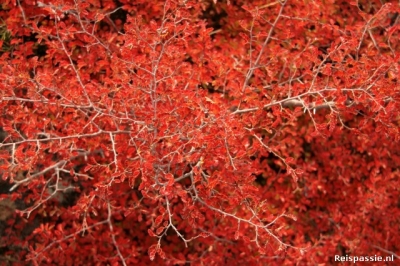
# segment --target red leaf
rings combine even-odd
[[[151,261],[153,261],[157,252],[159,248],[157,244],[154,244],[150,246],[148,250],[148,253]]]
[[[156,227],[160,225],[163,219],[163,215],[159,215],[155,220],[155,225],[153,226],[157,226]]]
[[[156,234],[159,235],[164,231],[164,227],[159,227],[158,229],[157,227]]]
[[[158,236],[150,229],[148,229],[148,234],[152,237]]]

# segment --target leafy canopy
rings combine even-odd
[[[208,265],[303,264],[334,263],[334,255],[394,255],[398,260],[399,180],[400,151],[399,146],[399,7],[397,1],[284,1],[136,0],[15,1],[7,0],[0,5],[0,89],[1,95],[0,168],[2,179],[0,191],[0,259],[15,266],[28,262],[38,265],[145,265],[151,263]]]

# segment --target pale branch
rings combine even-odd
[[[40,255],[53,246],[61,243],[69,239],[74,238],[80,234],[82,232],[83,232],[88,229],[93,229],[97,227],[98,226],[109,223],[108,219],[96,223],[85,228],[80,229],[75,232],[68,235],[66,235],[61,239],[56,240],[52,242],[40,250],[38,251],[34,251],[32,255],[32,256],[29,257],[28,260],[34,260],[38,259]]]
[[[11,187],[9,191],[12,191],[19,187],[22,184],[30,181],[36,177],[43,175],[52,170],[55,170],[57,173],[62,172],[66,173],[70,173],[70,171],[66,170],[63,168],[68,162],[69,161],[82,157],[86,160],[88,155],[99,155],[104,158],[104,153],[102,149],[96,149],[98,150],[90,151],[81,151],[77,154],[79,155],[72,156],[68,159],[64,160],[62,160],[40,171],[28,176],[25,178],[20,180],[14,181],[14,185]],[[76,173],[75,174],[75,175],[85,177],[90,179],[91,178],[87,175]]]
[[[193,170],[177,178],[175,178],[174,182],[179,182],[184,179],[192,175],[193,175]]]
[[[393,252],[383,248],[375,245],[370,245],[373,247],[381,251],[389,254],[393,256],[398,259],[400,259],[400,256]]]
[[[333,101],[327,101],[318,105],[314,102],[307,103],[301,99],[304,97],[319,94],[322,92],[331,91],[336,91],[336,88],[328,88],[328,87],[318,91],[308,92],[303,93],[299,95],[290,97],[277,101],[274,100],[270,103],[263,106],[262,109],[266,109],[270,108],[274,106],[279,105],[283,108],[296,107],[303,107],[307,111],[312,110],[315,114],[315,111],[322,109],[329,108],[333,108],[337,106],[337,103]],[[236,106],[230,109],[233,110],[232,115],[253,112],[261,109],[260,107],[254,107],[243,109],[238,109]],[[365,90],[366,89],[361,88],[349,89],[345,88],[340,91],[359,91],[367,94],[370,98],[376,102],[372,95]],[[348,99],[344,103],[345,106],[349,107],[357,101]],[[386,97],[383,101],[386,103],[391,101],[394,99],[391,97]]]
[[[107,202],[107,206],[108,214],[107,223],[108,223],[111,235],[112,242],[117,252],[119,259],[120,257],[121,262],[124,266],[128,265],[127,264],[124,257],[123,256],[116,240],[114,229],[112,222],[112,210],[110,202]]]
[[[235,244],[234,242],[225,238],[221,238],[210,232],[200,227],[197,228],[197,229],[202,232],[208,234],[208,236],[209,236],[215,239],[216,241],[221,242],[227,243],[229,244],[233,244],[231,245]]]
[[[58,169],[62,164],[64,167],[67,162],[66,160],[62,160],[57,163],[50,166],[41,171],[31,175],[22,180],[14,181],[15,183],[10,189],[9,191],[13,191],[14,190],[19,186],[24,183],[29,181],[36,177],[44,174],[54,169],[57,171],[58,171]]]
[[[60,202],[63,201],[63,196],[61,195],[56,196],[59,192],[63,192],[64,193],[68,190],[72,189],[76,189],[74,187],[70,186],[63,188],[59,188],[59,181],[60,177],[58,172],[57,177],[56,184],[50,186],[49,184],[51,180],[50,178],[46,183],[45,187],[42,191],[40,198],[34,205],[23,211],[20,212],[23,213],[27,215],[27,218],[29,218],[31,213],[35,210],[37,209],[43,204],[49,201],[50,199],[55,198]],[[49,193],[50,194],[46,196],[45,192]]]
[[[318,110],[321,109],[325,108],[334,107],[336,102],[332,101],[327,102],[317,105],[313,102],[309,104],[306,106],[304,102],[300,100],[297,100],[293,99],[291,100],[285,101],[281,106],[286,108],[289,107],[303,107],[306,109]],[[350,105],[351,103],[352,102],[348,100],[347,102],[346,100],[346,105]]]
[[[282,246],[286,248],[286,247],[290,247],[295,249],[299,249],[299,248],[283,242],[275,235],[269,227],[276,222],[276,220],[280,218],[285,215],[279,215],[274,221],[269,224],[265,225],[261,222],[253,222],[252,219],[248,219],[242,218],[236,215],[237,214],[232,214],[228,212],[226,212],[218,208],[212,206],[208,204],[200,198],[197,198],[196,200],[211,210],[215,211],[215,212],[219,213],[225,217],[229,217],[234,219],[238,221],[240,223],[242,222],[247,224],[253,227],[257,232],[259,228],[260,229],[264,231],[270,236],[274,239]],[[257,234],[258,236],[258,231]]]
[[[227,137],[225,137],[224,140],[224,142],[227,154],[232,167],[233,167],[234,170],[238,170],[237,169],[235,166],[234,162],[234,158],[232,158],[232,156],[229,150],[229,146],[228,144]],[[225,132],[228,137],[230,135],[227,132],[225,127]]]
[[[0,148],[9,146],[18,145],[25,143],[33,142],[37,143],[38,142],[59,141],[71,139],[76,139],[94,137],[99,135],[112,133],[113,134],[129,134],[132,132],[123,130],[117,131],[109,131],[102,130],[92,133],[85,134],[79,135],[80,134],[75,135],[56,137],[52,137],[40,139],[27,139],[10,143],[0,143]],[[44,134],[40,133],[38,134],[42,135]]]
[[[169,222],[168,226],[164,229],[164,233],[159,237],[159,241],[158,244],[161,245],[161,239],[167,232],[169,228],[171,228],[175,231],[179,238],[181,238],[186,248],[189,246],[186,244],[196,239],[202,235],[198,235],[193,237],[189,239],[186,239],[174,224],[174,222],[172,218],[173,217],[173,213],[171,212],[170,205],[171,205],[168,199],[168,197],[165,197],[166,207],[166,208],[168,215],[168,222]]]
[[[115,140],[113,134],[110,132],[109,134],[111,143],[112,145],[112,150],[114,157],[115,170],[117,173],[118,169],[118,162],[117,157],[118,159],[118,154],[116,150]]]
[[[254,62],[250,66],[245,78],[245,83],[244,81],[242,91],[243,93],[250,79],[254,72],[259,66],[258,66],[263,54],[265,49],[270,41],[273,33],[276,27],[278,22],[282,16],[284,7],[285,7],[286,1],[282,1],[280,9],[278,14],[275,19],[270,28],[267,36],[263,43],[263,44]],[[250,56],[250,61],[252,57],[252,53]]]

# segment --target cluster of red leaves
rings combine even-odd
[[[204,265],[332,263],[335,255],[393,255],[398,258],[400,247],[397,239],[400,216],[399,169],[400,153],[399,26],[399,8],[396,1],[222,1],[162,0],[18,1],[6,0],[0,5],[1,26],[0,79],[1,135],[0,153],[2,184],[0,206],[7,206],[7,213],[0,210],[0,259],[16,266],[29,261],[35,264],[79,265],[186,264]]]

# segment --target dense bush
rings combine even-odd
[[[35,1],[5,0],[0,8],[0,106],[0,169],[2,178],[0,192],[0,265],[142,265],[157,264],[230,265],[312,265],[335,262],[334,256],[374,255],[399,257],[399,170],[400,160],[399,109],[399,7],[397,1],[269,1],[115,0]]]

